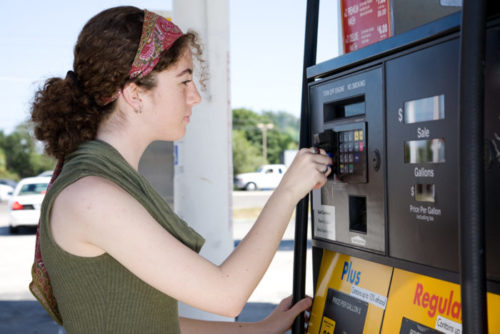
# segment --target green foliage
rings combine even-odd
[[[0,178],[6,178],[16,180],[18,180],[18,176],[14,173],[11,172],[7,170],[7,162],[5,154],[2,148],[0,146]],[[4,134],[0,132],[0,136],[2,136]]]
[[[288,113],[282,111],[276,112],[268,111],[264,111],[263,115],[269,118],[274,125],[278,127],[281,132],[288,134],[292,138],[290,139],[298,144],[294,147],[288,149],[297,149],[299,140],[300,121],[298,118]]]
[[[31,137],[29,125],[25,124],[18,125],[15,131],[8,135],[6,135],[0,130],[0,176],[8,178],[17,179],[26,177],[35,176],[46,170],[52,170],[55,166],[55,160],[45,155],[39,153],[37,149],[35,140]],[[2,155],[4,163],[2,166]]]
[[[5,154],[2,148],[0,148],[0,172],[6,170],[6,159]]]
[[[255,171],[259,166],[267,163],[263,157],[259,149],[248,141],[243,130],[232,130],[233,142],[233,166],[234,176],[240,173],[251,172]]]
[[[247,109],[242,108],[233,110],[233,157],[234,175],[244,172],[254,171],[261,165],[267,163],[281,163],[283,159],[283,152],[288,149],[297,149],[299,136],[299,120],[294,116],[285,112],[275,112],[269,111],[259,114]],[[273,129],[267,131],[267,160],[262,155],[263,135],[262,131],[256,126],[260,123],[265,124],[273,124]]]

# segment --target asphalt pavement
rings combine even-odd
[[[21,229],[17,235],[10,235],[8,225],[8,212],[6,202],[1,202],[0,207],[0,334],[46,334],[65,334],[64,330],[54,322],[28,290],[28,285],[31,280],[30,274],[35,242],[35,228],[29,228]],[[257,321],[266,317],[282,299],[291,294],[293,277],[293,248],[294,220],[292,219],[281,244],[268,270],[236,321]],[[233,192],[233,208],[245,208],[262,207],[272,192]],[[233,221],[233,236],[236,244],[241,240],[254,223],[254,218],[242,219]],[[307,280],[306,293],[311,294],[312,290],[311,278]],[[308,279],[311,275],[310,261],[308,261]],[[308,259],[312,258],[309,250]]]

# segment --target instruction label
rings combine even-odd
[[[351,292],[351,296],[355,297],[368,303],[370,303],[374,305],[383,309],[385,309],[387,304],[387,297],[385,296],[380,295],[368,290],[357,286],[352,286]]]
[[[327,319],[330,324],[333,320],[335,332],[333,333],[362,333],[364,328],[365,321],[368,308],[368,303],[357,299],[334,289],[328,289],[328,292],[324,307],[323,322]]]
[[[410,204],[409,209],[410,213],[414,214],[416,219],[420,221],[432,222],[434,221],[436,217],[440,217],[442,214],[442,210],[433,206],[417,205]]]
[[[336,230],[335,213],[335,206],[325,205],[321,205],[318,209],[314,209],[314,236],[317,237],[333,241],[336,240],[336,235],[335,228]]]

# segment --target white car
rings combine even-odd
[[[38,177],[44,177],[42,176],[52,177],[53,173],[53,170],[48,170],[46,171],[45,171],[39,174]]]
[[[13,193],[14,188],[8,185],[0,184],[0,202],[8,200],[12,195]]]
[[[51,178],[49,177],[32,177],[23,179],[17,184],[12,196],[9,200],[10,232],[13,234],[17,233],[19,226],[37,226],[39,219],[41,205]]]
[[[239,189],[251,190],[262,189],[272,189],[276,188],[279,184],[287,168],[285,165],[279,164],[275,164],[271,165],[264,165],[259,168],[256,172],[250,173],[244,173],[236,175],[234,180],[235,186]]]

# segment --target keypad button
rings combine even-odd
[[[357,152],[359,151],[359,142],[355,142],[354,145],[354,151]]]
[[[344,141],[344,137],[342,133],[341,134],[340,133],[338,137],[339,139],[339,143],[343,143]]]
[[[359,131],[355,131],[354,134],[354,140],[357,141],[359,140]]]
[[[353,152],[354,147],[353,143],[349,143],[348,146],[348,152]]]
[[[345,162],[344,159],[344,154],[340,154],[340,163],[344,163]]]
[[[354,135],[353,131],[350,131],[349,134],[349,141],[354,141]]]
[[[348,132],[344,132],[344,142],[348,142],[349,140],[349,133]]]
[[[355,173],[354,172],[354,165],[353,164],[349,164],[349,167],[348,172],[351,174]]]
[[[359,133],[359,140],[363,141],[364,140],[363,136],[364,138],[364,134],[363,130],[360,130]]]
[[[348,156],[348,162],[351,163],[354,161],[353,153],[350,153]]]
[[[359,145],[359,150],[360,152],[364,151],[364,146],[363,142],[360,142]]]
[[[359,163],[360,157],[359,153],[354,153],[354,163]]]

